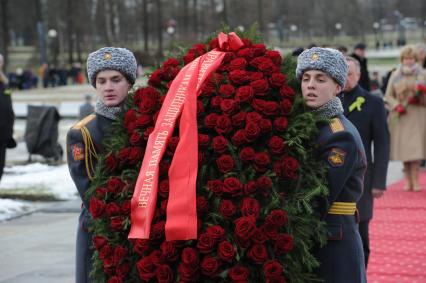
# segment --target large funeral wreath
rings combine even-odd
[[[207,43],[194,44],[183,56],[171,57],[149,76],[148,86],[135,87],[126,101],[123,112],[104,142],[107,153],[100,158],[92,184],[87,194],[93,219],[90,225],[94,249],[92,279],[96,282],[306,282],[315,279],[312,271],[318,264],[313,255],[313,247],[324,240],[324,227],[315,211],[315,202],[326,194],[325,173],[322,164],[314,158],[316,126],[314,116],[306,110],[294,77],[295,61],[290,56],[282,58],[279,52],[267,49],[252,30],[240,35],[243,45],[237,48],[220,47],[216,35]],[[130,216],[132,195],[145,152],[148,138],[154,127],[158,113],[173,80],[182,68],[198,57],[215,48],[226,53],[221,65],[204,83],[197,99],[198,147],[198,173],[196,187],[196,203],[198,234],[195,240],[165,241],[166,208],[169,194],[168,170],[179,140],[178,122],[172,137],[168,140],[166,152],[159,165],[158,197],[149,239],[128,239],[131,223]]]

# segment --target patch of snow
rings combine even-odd
[[[0,199],[0,222],[1,222],[14,217],[18,215],[20,215],[24,212],[31,210],[31,205],[25,202],[21,201],[14,200],[8,199]]]

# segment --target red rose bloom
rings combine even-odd
[[[105,237],[99,236],[94,236],[92,240],[93,244],[95,248],[95,249],[99,251],[102,247],[108,243],[108,241]]]
[[[261,80],[256,80],[251,82],[250,85],[253,89],[256,95],[262,95],[266,94],[269,90],[269,86],[268,82],[264,79],[259,79]]]
[[[136,121],[136,126],[141,128],[145,128],[150,125],[151,125],[153,121],[152,116],[151,116],[147,114],[141,114]]]
[[[138,104],[138,109],[140,113],[149,114],[147,113],[152,113],[156,108],[159,98],[160,95],[156,89],[152,87],[147,87],[145,88],[141,88],[137,90],[134,96],[134,101],[137,106]]]
[[[251,260],[256,264],[262,264],[268,259],[268,255],[267,250],[265,246],[261,244],[253,244],[250,248],[247,253],[247,257]]]
[[[150,248],[150,244],[149,240],[145,239],[136,239],[133,244],[133,248],[135,252],[141,256],[145,254]]]
[[[145,281],[150,281],[155,275],[156,267],[149,256],[146,256],[137,262],[136,266],[140,279],[144,280]]]
[[[265,107],[265,102],[267,101],[260,99],[253,99],[252,106],[253,107],[255,111],[259,112],[263,112]]]
[[[249,60],[250,59],[254,57],[254,50],[250,48],[243,48],[241,49],[237,52],[237,56],[242,57],[243,57]]]
[[[152,86],[153,87],[157,87],[161,86],[161,75],[162,71],[161,69],[157,69],[150,75],[148,81],[148,85]]]
[[[269,79],[269,84],[270,82],[271,87],[275,88],[279,88],[283,86],[286,82],[286,76],[284,74],[278,73],[273,73]]]
[[[253,111],[248,113],[247,114],[246,119],[247,123],[250,122],[257,123],[262,119],[262,115],[261,115],[258,113]]]
[[[245,130],[247,141],[252,142],[256,140],[259,137],[260,133],[260,129],[258,125],[252,122],[248,122],[246,125]]]
[[[259,122],[259,126],[262,134],[263,133],[270,133],[272,129],[272,124],[270,120],[268,119],[262,119]]]
[[[110,217],[113,216],[117,215],[121,213],[121,209],[119,205],[114,202],[113,202],[106,204],[105,211],[106,215]]]
[[[198,145],[201,147],[207,147],[209,145],[210,141],[210,137],[208,135],[204,134],[198,134]]]
[[[235,96],[237,101],[241,102],[245,102],[250,103],[253,98],[254,94],[254,89],[250,86],[244,85],[246,86],[242,86],[237,89],[236,96]]]
[[[283,85],[280,89],[280,95],[284,98],[286,98],[293,99],[295,95],[295,91],[292,88],[287,85]]]
[[[250,72],[250,81],[254,81],[263,79],[264,77],[263,73],[259,72]]]
[[[211,109],[217,111],[221,110],[220,109],[223,98],[219,96],[214,96],[210,101]]]
[[[228,148],[228,143],[227,139],[222,136],[217,136],[212,139],[212,146],[215,152],[222,153],[224,153]]]
[[[110,228],[114,231],[122,231],[123,228],[123,224],[124,218],[120,216],[116,217],[111,218]]]
[[[160,265],[156,270],[156,277],[158,281],[158,283],[170,283],[174,282],[173,270],[172,270],[170,266],[163,264],[164,265]]]
[[[163,64],[163,68],[176,67],[180,65],[179,59],[178,61],[176,58],[170,58],[166,60]]]
[[[248,239],[253,236],[253,235],[256,231],[256,225],[255,221],[256,221],[254,217],[240,217],[234,221],[235,225],[235,232],[236,236],[242,239]]]
[[[296,179],[297,177],[297,171],[299,167],[299,162],[294,158],[290,156],[286,156],[282,161],[282,168],[283,172],[282,173],[283,175],[292,179]]]
[[[108,154],[105,159],[105,163],[107,168],[109,172],[111,172],[115,171],[118,165],[118,161],[113,154]]]
[[[219,213],[226,218],[229,218],[233,216],[236,212],[237,208],[231,200],[222,200],[219,207]]]
[[[165,229],[165,221],[161,221],[152,225],[152,229],[150,235],[150,240],[156,240],[161,239],[164,237]]]
[[[118,177],[111,177],[107,182],[107,187],[109,192],[114,193],[118,193],[122,192],[123,189],[126,184]]]
[[[285,234],[278,234],[275,240],[274,250],[277,256],[288,252],[293,249],[293,238],[291,235]]]
[[[231,117],[233,127],[243,127],[245,122],[247,112],[239,112]]]
[[[171,241],[164,241],[160,246],[161,251],[165,261],[173,262],[175,261],[179,258],[179,254],[177,246],[175,242]]]
[[[246,183],[248,184],[245,184],[244,188],[244,192],[247,196],[248,195],[256,193],[257,189],[256,184],[257,183],[252,180],[251,180]]]
[[[235,100],[231,99],[223,99],[220,105],[220,110],[221,108],[222,112],[228,115],[231,115],[238,110],[238,105]]]
[[[196,269],[187,265],[188,264],[180,263],[178,267],[178,271],[180,275],[180,278],[181,282],[197,282],[198,280],[198,272],[199,270],[198,265]]]
[[[210,113],[212,114],[207,115],[204,120],[204,123],[207,128],[214,128],[216,126],[217,120],[219,116],[219,115],[215,113]]]
[[[281,109],[283,113],[283,114],[287,115],[290,114],[291,110],[292,110],[292,106],[293,106],[291,101],[288,99],[283,99],[281,102]]]
[[[199,251],[199,252],[204,254],[211,253],[215,247],[216,245],[216,241],[210,234],[206,233],[199,235],[199,237],[197,243],[197,248]]]
[[[216,132],[220,135],[229,133],[232,129],[232,125],[231,121],[229,117],[224,115],[220,115],[217,119],[215,128]]]
[[[274,154],[280,154],[284,151],[285,145],[284,140],[281,138],[277,136],[272,136],[268,143],[269,150]]]
[[[258,244],[263,244],[269,240],[267,236],[263,233],[261,229],[255,229],[257,230],[253,235],[251,238],[252,242]]]
[[[247,141],[246,131],[242,129],[240,129],[235,133],[231,139],[233,144],[236,146],[240,146],[245,144]]]
[[[271,261],[267,261],[263,266],[263,270],[266,278],[271,279],[275,279],[279,278],[282,274],[283,272],[283,268],[280,262],[276,260],[269,260]]]
[[[251,216],[255,218],[258,218],[260,211],[260,206],[259,202],[256,199],[248,197],[242,200],[240,209],[243,216]]]
[[[255,55],[255,56],[259,56],[263,55],[266,51],[266,48],[264,44],[260,43],[255,43],[257,44],[252,44],[252,48],[254,49]]]
[[[247,82],[249,78],[249,77],[246,71],[242,70],[232,70],[234,71],[230,71],[228,77],[230,81],[237,85],[241,85]]]
[[[236,252],[234,247],[230,242],[226,241],[223,241],[219,243],[218,247],[217,254],[219,258],[226,262],[230,262],[234,259]]]
[[[280,69],[276,66],[274,64],[271,60],[265,60],[265,62],[262,62],[258,67],[259,70],[263,72],[263,73],[267,75],[271,75],[272,73],[280,71],[278,70]]]
[[[225,173],[227,173],[233,170],[235,166],[235,162],[231,155],[221,155],[216,161],[217,166],[220,172]]]
[[[113,251],[113,249],[108,243],[106,244],[100,249],[99,256],[100,259],[104,260],[112,255]]]
[[[271,179],[269,177],[265,176],[260,176],[256,181],[256,188],[263,194],[261,195],[267,196],[270,192],[272,188],[273,184]]]
[[[288,125],[288,122],[286,118],[284,117],[279,117],[275,119],[273,123],[274,129],[278,131],[279,132],[284,132],[286,129]]]
[[[108,191],[107,188],[101,187],[99,188],[97,188],[96,191],[96,197],[99,199],[104,199]]]
[[[266,101],[262,110],[262,113],[268,116],[274,116],[278,114],[279,112],[279,104],[275,102],[271,101]]]
[[[143,140],[142,136],[137,132],[135,131],[130,137],[129,141],[131,145],[137,146],[140,145]]]
[[[209,203],[205,197],[203,196],[198,196],[196,200],[196,205],[197,213],[202,214],[206,213],[207,212],[209,207]]]
[[[241,161],[245,162],[249,162],[254,160],[255,154],[255,150],[251,147],[245,147],[240,151],[239,156],[241,160]]]
[[[259,172],[263,172],[267,170],[266,169],[270,164],[270,157],[267,153],[263,152],[261,152],[255,154],[254,165],[255,170]]]
[[[89,211],[93,218],[94,219],[96,219],[102,216],[103,216],[105,208],[106,208],[106,204],[104,201],[96,199],[97,198],[92,197],[89,202]]]
[[[237,178],[233,177],[229,177],[225,179],[223,183],[224,184],[223,188],[223,192],[227,193],[233,196],[236,196],[241,194],[242,192],[243,186]]]
[[[197,57],[198,57],[195,53],[191,52],[190,52],[186,54],[183,58],[185,65],[191,62]]]
[[[188,248],[184,248],[181,255],[181,259],[183,263],[194,268],[197,268],[199,263],[198,251],[196,249],[187,247]]]
[[[127,201],[124,201],[121,207],[121,212],[126,215],[129,214],[131,206],[131,201],[129,200],[125,200]]]
[[[235,89],[233,85],[229,84],[222,84],[219,89],[219,94],[224,95],[222,96],[228,97],[232,96],[232,95],[235,91]]]
[[[169,193],[169,181],[167,180],[163,180],[159,183],[158,188],[158,193],[161,197],[166,198],[168,197]]]
[[[114,249],[113,257],[114,265],[117,265],[121,263],[126,256],[127,256],[128,252],[126,248],[120,245],[119,245],[114,248]]]
[[[228,275],[228,277],[233,281],[231,282],[240,283],[248,283],[249,274],[249,269],[239,264],[230,269]]]
[[[216,277],[219,274],[220,262],[219,260],[209,255],[206,255],[202,260],[200,265],[201,273],[206,276],[212,278]]]
[[[114,276],[109,279],[108,279],[107,283],[120,283],[124,282],[122,278],[121,277],[116,275],[117,276]]]
[[[236,58],[231,61],[230,60],[229,67],[229,71],[238,70],[244,70],[246,68],[248,63],[247,62],[244,58],[240,57],[238,58]]]
[[[221,194],[223,191],[223,185],[222,181],[218,180],[211,180],[207,182],[207,188],[214,193],[219,194]]]
[[[121,277],[123,278],[127,276],[131,270],[130,266],[131,265],[127,262],[124,263],[119,265],[116,269],[116,274]]]
[[[277,66],[281,66],[282,62],[282,58],[280,52],[273,50],[267,50],[265,53],[265,55],[271,59],[274,63]]]
[[[278,226],[276,227],[281,227],[284,225],[288,222],[288,218],[287,214],[284,210],[278,209],[276,209],[272,211],[271,212],[265,219],[265,223],[266,223]]]

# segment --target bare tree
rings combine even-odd
[[[1,11],[0,15],[2,20],[2,49],[4,60],[4,64],[6,70],[8,63],[8,48],[10,39],[9,34],[9,30],[8,11],[9,5],[8,0],[1,0],[0,5]]]
[[[157,58],[158,61],[161,61],[163,57],[163,24],[162,26],[163,20],[162,16],[163,14],[162,5],[161,0],[155,0],[155,1],[157,8],[157,37],[158,41]]]

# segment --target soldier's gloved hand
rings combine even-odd
[[[373,188],[372,191],[372,196],[375,198],[379,198],[383,196],[384,192],[384,190]]]

